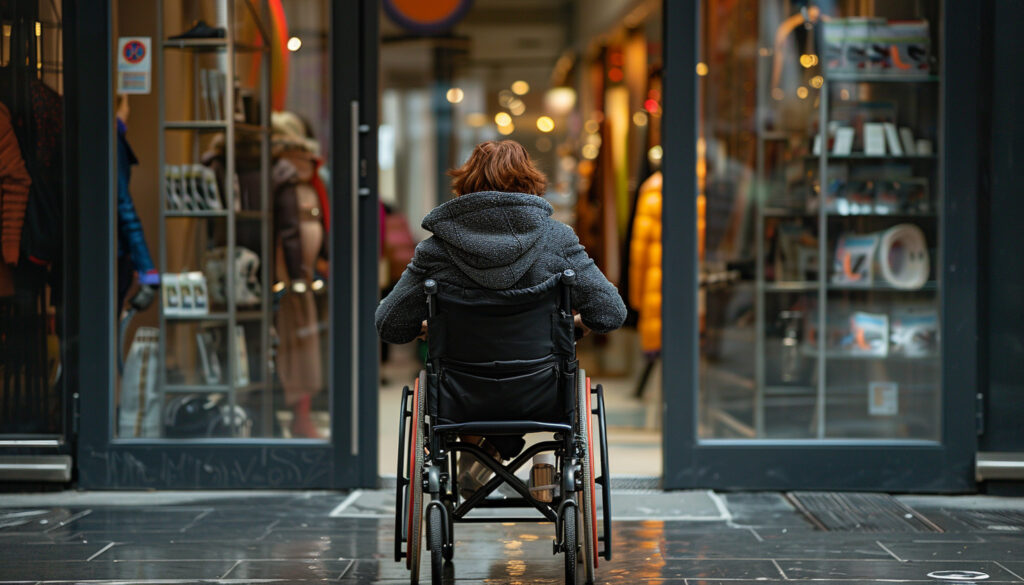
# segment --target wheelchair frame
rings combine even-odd
[[[584,370],[578,368],[574,350],[568,361],[576,379],[572,419],[567,424],[526,421],[485,421],[445,425],[428,419],[426,405],[436,387],[437,373],[430,359],[412,389],[404,387],[401,401],[396,491],[394,561],[406,560],[413,584],[418,583],[423,521],[426,517],[427,549],[431,554],[431,583],[441,583],[446,571],[453,572],[455,523],[551,522],[556,526],[552,554],[565,553],[566,583],[576,585],[578,556],[585,582],[592,583],[599,556],[611,561],[612,547],[610,481],[603,386],[592,386]],[[531,444],[505,465],[475,444],[458,440],[458,434],[486,434],[491,433],[553,433],[553,439]],[[542,502],[531,496],[528,485],[514,474],[537,454],[550,451],[556,456],[556,482],[560,487],[551,502]],[[456,454],[468,454],[489,468],[495,475],[467,499],[460,498]],[[571,316],[571,290],[576,275],[569,269],[561,275],[560,310]],[[468,516],[476,508],[533,508],[539,515]],[[598,416],[601,475],[595,477],[594,444],[590,415]],[[430,318],[437,314],[437,283],[429,278],[425,283]],[[597,534],[596,485],[602,486],[602,534]],[[504,483],[516,491],[519,497],[489,497]],[[430,501],[423,507],[422,496],[429,493]]]

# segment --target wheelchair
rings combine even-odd
[[[428,356],[411,390],[407,385],[402,393],[395,514],[394,561],[406,563],[413,584],[418,583],[424,532],[433,585],[454,577],[455,525],[461,523],[541,522],[554,524],[553,554],[563,554],[566,584],[576,585],[578,578],[592,584],[599,559],[612,560],[610,481],[603,390],[600,384],[593,386],[576,360],[574,326],[571,301],[575,272],[567,270],[532,288],[509,291],[466,289],[429,279],[424,284],[428,306]],[[538,500],[515,472],[532,461],[534,454],[552,452],[555,459],[555,492],[550,502]],[[529,445],[507,464],[500,462],[475,443],[458,440],[459,435],[516,436],[542,432],[550,438]],[[467,499],[459,494],[457,456],[469,453],[495,475]],[[471,515],[470,511],[483,508],[524,508],[532,511],[511,516]],[[598,529],[596,487],[601,486],[601,533]],[[496,490],[505,484],[516,496],[503,495]],[[599,462],[601,475],[594,475]]]

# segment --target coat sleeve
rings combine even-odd
[[[393,289],[378,305],[375,315],[375,323],[379,336],[386,342],[398,344],[407,343],[415,339],[421,333],[421,324],[429,316],[423,284],[428,275],[423,262],[423,249],[426,243],[424,242],[418,245],[412,260],[408,265]]]
[[[578,238],[571,228],[563,224],[554,228],[559,231],[564,244],[563,255],[569,265],[577,274],[576,284],[573,290],[573,308],[578,311],[584,324],[595,332],[604,333],[621,327],[626,317],[626,307],[616,288],[604,275],[579,242]]]
[[[117,179],[118,205],[117,209],[119,237],[128,253],[133,265],[141,280],[155,271],[154,265],[144,234],[141,221],[138,215],[129,189],[131,158],[129,147],[124,136],[119,134],[118,139],[118,168]],[[151,281],[147,284],[156,284]]]

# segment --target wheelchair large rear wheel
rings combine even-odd
[[[422,370],[414,386],[414,413],[411,423],[409,449],[409,482],[408,496],[409,502],[407,532],[408,538],[406,547],[407,557],[407,567],[411,571],[410,580],[413,585],[418,584],[422,543],[423,509],[423,485],[422,474],[424,459],[425,431],[426,431],[425,416],[426,373]]]
[[[579,434],[584,441],[581,465],[583,473],[582,497],[577,499],[580,509],[579,538],[582,544],[581,558],[586,583],[593,583],[597,564],[597,550],[596,501],[595,497],[593,436],[591,421],[591,403],[590,380],[583,369],[578,371],[577,392],[577,411]]]

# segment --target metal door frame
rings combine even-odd
[[[665,420],[663,435],[664,488],[693,488],[786,490],[793,489],[940,492],[974,491],[974,463],[977,447],[975,414],[979,375],[978,342],[978,291],[979,283],[977,194],[980,182],[978,125],[966,122],[979,116],[980,51],[983,26],[980,3],[944,2],[942,28],[942,144],[944,149],[940,179],[944,184],[941,251],[942,271],[941,323],[942,355],[952,357],[942,363],[943,399],[941,441],[937,443],[838,441],[817,444],[801,441],[698,440],[697,433],[699,375],[697,238],[696,233],[696,143],[698,136],[698,77],[694,71],[699,59],[701,0],[665,0],[665,80],[664,149],[674,164],[664,164],[664,264],[680,268],[665,273],[663,283],[663,319],[665,323],[663,344]]]
[[[73,371],[81,395],[77,460],[78,486],[88,489],[332,488],[369,487],[377,485],[377,344],[372,319],[375,304],[379,226],[376,191],[376,153],[378,0],[331,4],[332,176],[333,233],[330,252],[332,258],[330,371],[331,441],[266,439],[122,440],[113,438],[114,420],[112,408],[114,329],[112,249],[117,225],[112,194],[116,181],[113,99],[112,2],[97,3],[77,12],[74,25],[77,32],[67,54],[77,56],[76,66],[66,71],[82,91],[73,104],[79,128],[69,153],[77,153],[79,194],[78,230],[90,236],[77,239],[77,272],[70,288],[78,291],[76,333],[70,341],[77,367]]]

